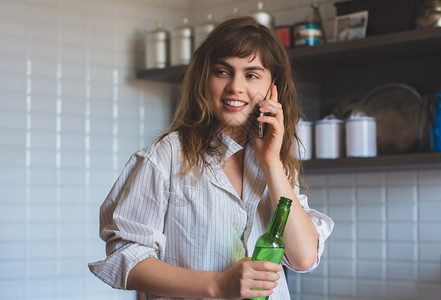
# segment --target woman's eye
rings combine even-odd
[[[228,76],[229,74],[229,72],[223,69],[216,69],[215,72],[216,75],[219,76]]]
[[[249,73],[248,75],[247,73],[247,78],[254,79],[256,79],[260,77],[258,75],[253,73]]]

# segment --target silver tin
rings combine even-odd
[[[166,68],[169,64],[169,32],[162,28],[162,23],[157,23],[157,29],[147,33],[145,40],[146,57],[146,61],[145,61],[147,69],[160,68]]]
[[[203,41],[210,32],[215,28],[216,24],[213,22],[213,18],[212,14],[208,14],[207,17],[207,22],[201,23],[194,27],[194,42],[193,49],[196,49]]]
[[[271,29],[274,29],[274,17],[269,13],[265,11],[263,11],[263,2],[259,1],[258,3],[258,7],[257,11],[253,12],[250,16],[254,17],[260,24],[266,26]]]
[[[171,66],[186,65],[190,63],[192,57],[193,45],[193,32],[192,28],[188,24],[188,19],[185,18],[183,21],[184,25],[176,28],[171,32],[170,44],[171,56],[171,60],[170,62]]]

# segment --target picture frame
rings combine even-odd
[[[340,41],[344,41],[363,38],[366,37],[366,32],[368,20],[368,11],[362,11],[354,13],[338,16],[336,17],[335,22],[335,37],[336,42]]]

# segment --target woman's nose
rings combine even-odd
[[[245,90],[245,80],[239,76],[232,76],[230,81],[227,87],[228,91],[234,93],[243,93]]]

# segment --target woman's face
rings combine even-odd
[[[231,137],[238,135],[246,135],[250,125],[250,121],[256,122],[257,115],[255,109],[255,105],[264,99],[265,95],[269,88],[271,83],[271,73],[269,69],[263,67],[259,56],[251,55],[245,58],[235,57],[231,57],[214,62],[212,68],[212,72],[209,77],[209,84],[208,88],[211,101],[211,107],[219,127],[223,132]]]

